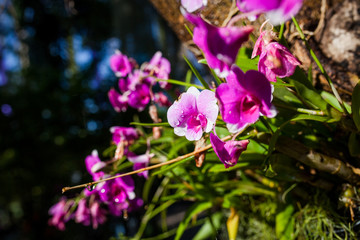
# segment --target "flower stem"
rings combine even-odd
[[[131,175],[139,173],[157,168],[177,162],[192,156],[199,153],[203,152],[211,148],[213,146],[210,144],[200,149],[187,154],[183,155],[171,160],[151,166],[126,173],[106,178],[96,181],[78,185],[70,187],[66,187],[62,188],[62,193],[65,193],[66,191],[79,188],[83,188],[90,187],[96,184],[107,181],[112,180],[117,178]],[[224,141],[228,140],[232,137],[229,135],[220,140]]]
[[[276,107],[289,109],[300,113],[310,114],[311,115],[324,116],[325,114],[324,112],[319,110],[315,110],[300,108],[293,107],[286,105],[278,104],[274,103],[274,104]]]

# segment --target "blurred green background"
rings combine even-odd
[[[144,0],[17,0],[0,0],[0,126],[1,130],[0,147],[0,239],[106,239],[120,232],[131,233],[132,218],[124,225],[124,220],[109,217],[108,222],[96,230],[69,221],[65,233],[47,225],[49,208],[60,199],[62,187],[79,184],[90,180],[84,165],[84,159],[94,149],[98,149],[100,153],[109,146],[111,138],[109,128],[114,125],[126,125],[131,120],[131,114],[116,114],[107,99],[107,90],[116,84],[116,78],[109,68],[108,59],[115,49],[119,49],[124,53],[141,63],[149,60],[156,51],[160,50],[174,65],[178,57],[179,42],[149,3]],[[181,75],[181,68],[173,68],[172,75]],[[66,194],[70,197],[78,193],[74,191]]]

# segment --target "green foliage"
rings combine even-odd
[[[330,204],[329,199],[322,194],[315,196],[314,201],[309,203],[301,209],[294,215],[295,221],[295,236],[299,239],[356,239],[356,234],[352,231],[350,222],[349,224],[344,223],[344,219],[334,212],[333,208]]]
[[[360,82],[358,82],[358,83],[355,87],[353,91],[352,98],[352,104],[351,106],[353,117],[354,122],[359,132],[360,130]]]

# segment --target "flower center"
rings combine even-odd
[[[206,128],[207,124],[207,120],[205,116],[203,114],[199,113],[200,114],[193,114],[187,121],[187,125],[189,129],[193,129],[197,132]]]
[[[241,107],[241,112],[246,112],[250,114],[253,114],[257,109],[260,104],[259,100],[254,96],[250,95],[246,95],[248,96],[245,96],[242,102]]]

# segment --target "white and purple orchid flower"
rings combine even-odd
[[[209,90],[204,90],[201,92],[194,87],[190,87],[187,92],[182,94],[176,102],[168,109],[167,116],[169,124],[174,127],[174,131],[176,135],[180,136],[184,136],[190,141],[199,140],[202,136],[204,132],[210,132],[214,125],[218,114],[219,110],[215,96],[215,93]]]

